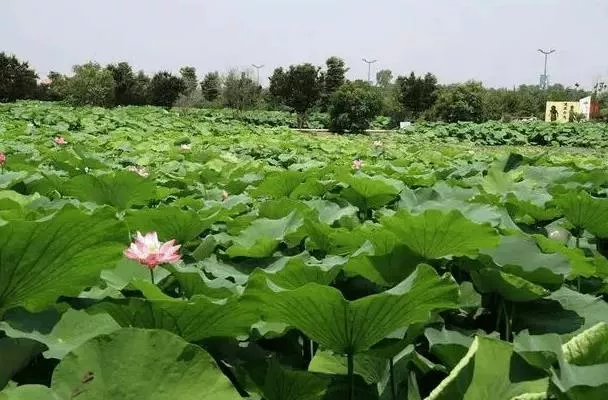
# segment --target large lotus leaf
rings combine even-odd
[[[114,174],[109,174],[100,176],[88,175],[80,175],[73,178],[67,183],[65,189],[67,194],[81,200],[94,202],[101,205],[107,204],[122,210],[128,209],[132,205],[144,204],[156,197],[156,187],[153,180],[143,178],[132,172],[121,171]]]
[[[22,181],[28,176],[28,172],[24,171],[5,171],[2,173],[0,173],[0,189],[4,189],[9,188],[13,185]]]
[[[551,293],[542,287],[516,275],[507,273],[495,268],[480,268],[482,269],[470,271],[471,277],[477,289],[482,293],[497,293],[507,300],[515,302],[525,302],[541,298]]]
[[[185,266],[179,265],[167,265],[165,268],[177,282],[179,286],[181,295],[190,298],[196,295],[201,295],[218,299],[230,297],[240,292],[240,287],[228,280],[219,278],[215,279],[209,279],[202,270],[191,265]]]
[[[108,314],[90,315],[83,311],[68,309],[55,324],[49,324],[41,329],[29,329],[27,320],[36,316],[24,312],[16,315],[9,315],[7,320],[0,322],[0,330],[4,331],[7,336],[15,338],[28,338],[44,344],[48,349],[43,353],[46,358],[60,359],[72,350],[93,337],[117,331],[120,327]]]
[[[382,254],[381,250],[372,254],[363,254],[350,258],[344,269],[348,274],[361,276],[381,286],[393,286],[409,276],[424,259],[419,255],[415,253],[408,247],[404,245],[396,245],[386,253]]]
[[[396,239],[392,233],[380,226],[364,224],[351,230],[346,228],[332,228],[325,224],[319,223],[315,223],[309,220],[305,220],[304,222],[308,238],[306,245],[307,249],[312,250],[320,250],[329,254],[344,256],[354,255],[358,250],[368,242],[380,255],[389,251],[391,247],[395,245]],[[387,250],[379,250],[378,247],[380,247]]]
[[[357,212],[357,208],[350,205],[345,207],[343,207],[333,202],[321,199],[315,199],[304,202],[306,205],[318,212],[318,217],[320,222],[330,225],[344,217],[354,216]]]
[[[242,399],[237,391],[223,374],[211,356],[199,347],[188,343],[179,337],[168,332],[157,330],[145,330],[128,328],[92,339],[73,351],[64,358],[54,371],[51,386],[56,393],[66,399],[77,396],[78,400],[126,399],[172,400],[176,398],[183,400],[197,400],[204,398],[223,400]]]
[[[197,295],[188,300],[174,299],[154,292],[144,285],[149,282],[138,281],[137,285],[142,289],[146,290],[151,299],[131,298],[127,300],[106,300],[92,307],[88,311],[92,313],[107,313],[122,327],[133,327],[153,329],[163,329],[177,334],[189,341],[197,341],[214,337],[232,337],[247,336],[251,326],[259,320],[259,314],[248,305],[243,303],[238,298],[220,299],[211,299],[204,296]]]
[[[76,295],[86,287],[91,286],[98,280],[101,270],[114,265],[122,256],[122,252],[128,233],[123,223],[117,220],[109,210],[101,210],[92,215],[88,215],[80,211],[66,208],[51,218],[39,222],[27,221],[14,221],[0,227],[0,315],[9,308],[21,305],[31,311],[39,311],[55,301],[59,296]]]
[[[210,220],[203,219],[196,211],[187,211],[172,207],[164,207],[160,208],[136,210],[129,211],[125,218],[132,233],[137,231],[146,232],[157,231],[160,240],[166,241],[174,239],[179,243],[185,243],[196,238],[215,221],[211,218]]]
[[[521,396],[532,393],[546,393],[548,386],[548,378],[539,379],[531,377],[526,380],[515,375],[512,368],[522,368],[526,365],[522,360],[518,364],[511,344],[493,338],[478,336],[474,340],[467,353],[453,369],[449,375],[431,393],[426,400],[485,400],[489,399],[498,400],[514,400],[526,398]]]
[[[403,183],[399,181],[381,176],[371,176],[361,173],[353,175],[347,174],[342,177],[341,180],[349,186],[342,191],[341,196],[348,200],[352,204],[362,210],[373,209],[379,208],[387,204],[396,198],[399,193],[404,187]]]
[[[518,309],[514,322],[514,330],[528,329],[532,334],[558,333],[564,338],[568,339],[600,322],[608,321],[608,304],[601,298],[577,292],[566,287],[562,287],[543,299],[530,303],[525,307]]]
[[[0,393],[0,400],[64,400],[68,399],[55,393],[53,390],[45,386],[39,385],[24,385],[19,387],[9,388],[1,392]]]
[[[597,236],[603,238],[608,237],[608,198],[597,198],[590,195],[586,192],[570,192],[557,198],[557,203],[564,213],[565,217],[576,227],[585,229]]]
[[[276,249],[285,236],[297,230],[302,225],[302,218],[298,216],[294,211],[287,216],[278,220],[262,219],[257,219],[237,237],[234,239],[234,243],[231,247],[227,249],[227,254],[231,257],[242,257],[262,258],[270,256]]]
[[[424,334],[429,343],[429,349],[439,360],[451,370],[466,354],[473,341],[473,337],[467,336],[457,331],[449,330],[446,329],[438,330],[434,328],[427,328]]]
[[[524,278],[531,282],[551,288],[558,288],[562,283],[565,277],[571,273],[571,266],[567,258],[563,255],[558,253],[550,254],[543,253],[537,244],[533,237],[515,235],[501,237],[499,246],[491,249],[484,249],[480,252],[490,257],[495,265],[501,267],[504,272]]]
[[[499,234],[490,226],[477,224],[469,220],[456,210],[448,213],[444,213],[438,210],[428,210],[419,215],[412,215],[404,209],[391,216],[383,217],[380,222],[397,236],[399,241],[421,256],[428,259],[435,259],[450,256],[459,256],[476,257],[480,248],[492,248],[498,244]]]
[[[269,173],[258,186],[254,191],[255,196],[266,196],[278,199],[284,197],[288,197],[300,184],[306,178],[306,174],[298,171],[292,171],[288,170],[286,171],[280,171]]]
[[[581,366],[587,366],[597,364],[608,363],[608,325],[605,321],[598,324],[574,337],[563,346],[564,357],[567,362]]]
[[[255,293],[267,320],[271,322],[282,322],[299,329],[309,337],[329,349],[342,354],[357,353],[365,350],[396,330],[415,323],[428,321],[431,317],[431,312],[458,307],[458,285],[448,276],[439,277],[433,268],[422,264],[411,276],[391,290],[354,301],[347,301],[337,289],[312,283],[293,290],[285,290],[273,285],[267,293]]]
[[[564,244],[557,240],[553,240],[541,235],[533,235],[540,249],[545,253],[559,253],[568,259],[571,267],[571,272],[568,276],[569,279],[580,276],[589,277],[597,276],[598,272],[596,267],[594,264],[593,259],[587,258],[582,250],[577,248],[567,248]]]
[[[513,343],[514,351],[524,358],[529,364],[543,370],[549,371],[562,355],[562,342],[560,336],[557,334],[530,335],[528,330],[524,330],[515,336]]]

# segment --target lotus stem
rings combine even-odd
[[[507,308],[507,302],[503,297],[502,304],[504,311],[505,331],[505,341],[510,341],[511,333],[511,325],[512,321],[508,311]]]
[[[150,275],[152,284],[155,284],[154,276],[154,272],[152,268],[150,268],[149,271],[150,271]]]
[[[502,316],[503,309],[502,304],[502,299],[499,298],[498,301],[497,314],[495,330],[498,332],[500,332],[500,327]]]
[[[395,378],[394,365],[394,359],[391,357],[389,361],[390,385],[391,383],[391,396],[392,400],[397,400],[397,390]]]
[[[349,394],[348,399],[350,400],[354,400],[355,383],[354,376],[354,354],[348,352],[347,357],[348,372],[349,386]]]

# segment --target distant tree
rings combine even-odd
[[[198,80],[196,70],[196,68],[189,66],[185,66],[180,69],[180,75],[186,86],[185,95],[190,95],[195,92],[198,86]]]
[[[391,70],[385,69],[377,72],[376,77],[376,79],[377,85],[383,88],[387,88],[392,84],[393,78],[393,74]]]
[[[220,74],[217,72],[211,72],[206,74],[201,84],[201,88],[204,99],[210,102],[216,101],[219,97],[221,93],[222,85]]]
[[[50,71],[46,79],[40,82],[39,87],[39,97],[41,100],[52,101],[63,101],[67,99],[68,95],[68,78],[63,74],[54,71]]]
[[[432,113],[438,119],[447,122],[469,121],[476,122],[481,122],[483,119],[483,105],[484,89],[481,82],[469,81],[463,84],[455,84],[443,87],[439,91],[437,99],[433,107]]]
[[[299,65],[292,65],[286,71],[281,68],[276,68],[270,79],[270,85],[269,89],[272,96],[280,103],[290,108],[298,114],[298,127],[304,127],[306,120],[307,112],[319,101],[322,88],[322,84],[319,73],[319,68],[309,64],[303,64]]]
[[[134,89],[136,82],[135,75],[130,65],[126,62],[121,62],[117,64],[111,64],[106,67],[112,74],[115,84],[114,92],[115,104],[118,105],[128,105],[135,104],[135,96]]]
[[[187,90],[185,82],[181,78],[177,77],[166,71],[162,71],[154,75],[149,86],[149,95],[151,104],[167,108],[171,108],[181,94]]]
[[[130,99],[132,105],[145,105],[150,104],[150,84],[151,80],[149,76],[146,75],[144,71],[140,70],[135,77],[133,85],[131,91],[131,101]]]
[[[352,133],[363,132],[369,128],[371,122],[380,112],[382,108],[382,100],[378,88],[372,87],[369,83],[361,81],[344,83],[331,97],[329,110],[330,118],[330,125],[329,127],[332,132],[341,133],[348,131]]]
[[[224,86],[222,94],[222,99],[225,106],[242,111],[243,110],[254,108],[261,100],[262,87],[255,81],[251,77],[247,72],[240,72],[233,70],[228,73],[224,79]]]
[[[423,77],[416,77],[413,72],[407,77],[398,77],[396,82],[399,92],[399,101],[402,107],[404,115],[408,118],[417,119],[426,111],[432,107],[437,97],[437,79],[433,74],[428,73]]]
[[[114,94],[115,84],[112,73],[108,70],[102,67],[97,63],[90,62],[82,65],[75,65],[73,68],[74,75],[67,79],[67,99],[71,104],[80,106],[87,105],[91,105],[109,107],[114,105]]]
[[[330,97],[340,86],[346,82],[346,74],[349,69],[345,67],[345,62],[340,58],[334,56],[326,59],[326,70],[320,76],[320,80],[322,83],[321,104],[323,109],[327,109]]]
[[[13,55],[10,56],[2,51],[0,54],[0,102],[11,102],[20,99],[26,99],[35,97],[37,90],[37,75],[35,71],[29,67],[28,62],[21,62]]]

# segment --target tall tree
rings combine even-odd
[[[482,122],[483,118],[483,105],[484,89],[481,82],[469,81],[463,84],[455,84],[444,87],[440,89],[437,99],[432,111],[435,116],[440,120],[447,122],[456,122],[463,121]]]
[[[397,83],[399,94],[399,101],[403,109],[404,114],[407,118],[418,119],[423,113],[431,108],[437,98],[437,79],[433,74],[428,73],[423,77],[417,77],[416,77],[413,71],[408,77],[397,77]]]
[[[201,84],[202,94],[206,101],[212,102],[216,101],[219,97],[221,93],[221,78],[219,72],[210,72],[206,74]]]
[[[180,69],[180,74],[183,81],[186,87],[184,94],[189,95],[193,93],[196,89],[198,85],[198,80],[196,70],[196,68],[189,66],[185,66]]]
[[[174,104],[177,99],[186,89],[186,85],[182,79],[166,71],[162,71],[154,75],[149,86],[149,93],[151,104],[162,107],[169,108]]]
[[[136,105],[145,105],[150,104],[150,86],[151,80],[149,76],[147,76],[143,70],[140,70],[135,77],[133,86],[131,92],[131,104]]]
[[[337,91],[333,93],[330,102],[329,112],[330,116],[330,131],[338,133],[342,133],[346,131],[353,133],[363,132],[369,128],[371,122],[380,112],[382,108],[382,100],[379,88],[373,87],[367,82],[360,81],[344,83]]]
[[[80,106],[87,105],[110,107],[114,105],[114,94],[115,84],[112,73],[108,70],[102,67],[97,63],[90,62],[82,65],[75,65],[73,68],[74,75],[67,80],[67,99],[71,104]]]
[[[305,123],[307,112],[317,103],[320,98],[322,86],[319,72],[319,68],[307,63],[308,64],[292,65],[286,71],[281,68],[276,68],[270,79],[270,94],[282,104],[290,108],[298,114],[298,126],[303,127]]]
[[[37,75],[35,71],[29,67],[28,62],[20,62],[14,55],[10,56],[2,51],[0,54],[0,102],[11,102],[20,99],[24,99],[33,98],[37,92]]]
[[[336,90],[346,82],[346,73],[348,70],[343,59],[334,56],[326,59],[326,71],[320,76],[322,77],[323,89],[321,96],[321,104],[324,109],[327,108],[329,99]]]
[[[115,105],[129,105],[134,104],[134,95],[133,91],[135,84],[135,75],[130,65],[126,62],[121,62],[117,64],[111,64],[106,67],[112,74],[115,84],[114,91]]]
[[[393,74],[391,70],[387,69],[383,69],[383,70],[378,71],[376,75],[376,79],[377,85],[383,88],[388,88],[392,83],[393,78]]]
[[[262,89],[260,85],[250,77],[247,72],[239,72],[235,70],[231,70],[224,79],[223,102],[225,106],[242,111],[242,110],[254,108],[260,102]]]

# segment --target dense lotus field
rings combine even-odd
[[[238,399],[293,400],[336,399],[418,400],[608,399],[608,178],[606,153],[537,147],[510,149],[438,144],[399,134],[381,137],[308,136],[284,129],[249,126],[234,121],[220,122],[153,108],[75,109],[50,104],[23,103],[0,106],[0,331],[0,400]]]

